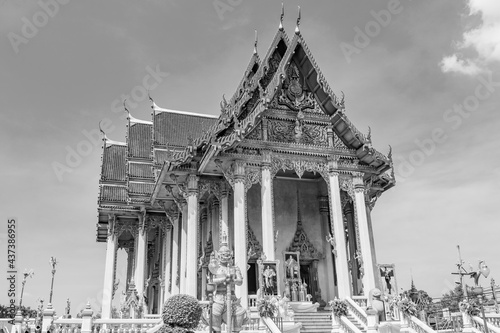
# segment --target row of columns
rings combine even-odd
[[[172,219],[171,244],[167,244],[164,263],[165,283],[163,300],[172,294],[185,293],[197,297],[198,243],[198,177],[194,175],[187,175],[187,190],[180,206],[182,219],[177,216]],[[241,268],[244,284],[236,287],[236,293],[244,306],[248,301],[247,275],[246,218],[246,207],[245,164],[241,161],[234,161],[232,173],[234,208],[234,232],[235,264]],[[339,298],[351,296],[351,290],[340,191],[339,173],[332,171],[327,173],[328,199],[332,232],[336,246],[335,265]],[[364,270],[363,282],[365,294],[376,286],[375,269],[371,231],[366,211],[363,178],[354,178],[354,198]],[[262,241],[263,250],[268,260],[275,260],[275,254],[272,191],[273,184],[269,154],[265,154],[261,171]],[[108,236],[103,301],[103,318],[109,318],[111,311],[111,303],[113,286],[114,264],[117,242],[116,236],[112,233]],[[142,296],[144,285],[144,272],[146,253],[146,235],[144,229],[144,215],[139,215],[140,226],[136,242],[134,278],[138,294]],[[220,245],[220,238],[224,235],[229,238],[228,213],[229,204],[227,191],[222,191],[219,203],[220,209],[213,208],[212,218],[219,223],[212,223],[212,233],[215,249]],[[327,262],[327,270],[334,269]],[[329,223],[325,219],[322,224]],[[180,277],[176,275],[180,270]]]

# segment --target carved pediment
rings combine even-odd
[[[287,249],[287,251],[294,252],[300,252],[300,260],[303,261],[320,260],[323,258],[323,254],[317,250],[314,246],[310,241],[302,225],[300,209],[299,193],[297,189],[297,228],[292,241],[290,245]]]

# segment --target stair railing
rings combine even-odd
[[[269,330],[272,333],[282,333],[282,332],[273,320],[274,319],[272,319],[268,317],[261,317],[261,319],[262,321]]]
[[[425,323],[420,320],[416,317],[414,316],[410,316],[403,314],[402,314],[405,318],[407,322],[408,328],[408,330],[412,333],[436,333],[436,331],[434,330]]]
[[[346,297],[345,299],[347,304],[349,314],[350,314],[362,325],[364,329],[366,329],[368,324],[367,315],[365,311],[352,299],[350,297]]]
[[[362,333],[362,331],[351,322],[347,317],[343,316],[341,317],[340,318],[340,332],[343,333]]]
[[[486,331],[484,326],[484,322],[482,318],[476,316],[472,316],[472,327],[481,332],[485,333]],[[487,321],[487,323],[488,331],[491,333],[500,333],[500,328]]]

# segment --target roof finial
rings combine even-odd
[[[389,145],[389,151],[387,156],[388,158],[391,162],[392,164],[392,147],[393,146]]]
[[[126,103],[126,99],[125,98],[123,102],[124,110],[128,115],[128,118],[130,118],[130,112],[127,107]]]
[[[254,49],[253,53],[256,54],[257,54],[258,37],[258,35],[257,30],[255,30],[255,34]]]
[[[366,136],[367,141],[371,143],[372,142],[371,137],[371,128],[372,127],[368,126],[368,131],[367,138]]]
[[[300,33],[299,24],[300,26],[301,14],[301,9],[299,5],[298,8],[298,15],[295,31],[296,34],[299,34]]]
[[[280,19],[279,30],[283,30],[283,26],[284,12],[284,4],[282,1],[282,6]]]
[[[107,140],[107,137],[103,129],[102,130],[101,124],[103,120],[102,119],[99,123],[99,128],[100,132],[102,135],[102,140],[105,141]]]

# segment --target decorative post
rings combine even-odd
[[[43,313],[42,332],[42,333],[46,333],[50,328],[52,324],[53,320],[53,315],[54,317],[55,312],[51,304],[49,303],[47,307]]]
[[[332,317],[331,315],[332,321],[332,328],[331,333],[340,333],[340,326],[341,328],[340,321],[340,317],[339,317],[333,313],[332,312]]]
[[[188,241],[191,245],[187,248],[186,265],[186,286],[185,290],[186,294],[190,295],[196,298],[197,296],[197,268],[198,263],[197,259],[198,255],[198,239],[197,235],[198,231],[197,225],[198,221],[198,176],[191,174],[187,176],[188,187],[187,210],[188,210],[187,221],[186,247]]]
[[[273,223],[273,209],[272,192],[273,180],[271,174],[271,156],[269,151],[262,151],[263,159],[261,170],[261,202],[262,222],[261,220],[262,228],[262,234],[263,250],[268,260],[275,260],[274,228]]]
[[[371,307],[370,307],[366,309],[367,319],[367,332],[365,333],[374,333],[378,332],[378,323],[379,325],[378,316],[378,311],[376,310]]]
[[[22,329],[23,318],[22,313],[20,309],[21,308],[19,308],[15,316],[14,321],[14,326],[16,330],[16,333],[21,333],[23,332]]]
[[[464,311],[462,313],[463,324],[463,328],[462,332],[465,333],[471,333],[474,331],[472,327],[472,320],[470,315]]]
[[[234,240],[235,265],[242,267],[241,274],[242,274],[243,284],[235,287],[236,296],[241,298],[241,304],[246,308],[248,307],[247,268],[246,270],[247,260],[246,229],[246,217],[245,172],[245,162],[236,160],[234,163]]]
[[[82,320],[81,333],[91,333],[92,331],[92,319],[93,311],[89,303],[88,302],[85,308],[82,313]]]

